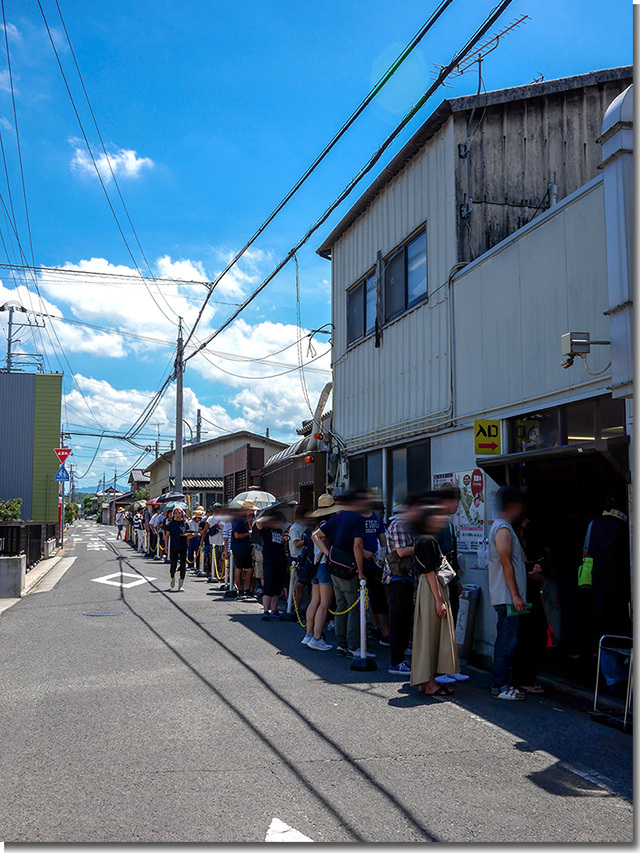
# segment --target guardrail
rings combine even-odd
[[[52,539],[57,543],[57,524],[28,521],[6,521],[0,523],[0,556],[18,556],[24,554],[27,559],[27,571],[34,567],[43,557],[49,556],[47,544]]]

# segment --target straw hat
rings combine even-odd
[[[202,507],[198,507],[193,513],[193,517],[197,516],[201,516],[204,515],[204,510]]]
[[[255,505],[253,501],[251,500],[245,500],[243,501],[238,501],[238,505],[244,508],[249,509],[255,509]]]
[[[333,514],[340,511],[341,507],[336,504],[332,495],[325,493],[320,496],[318,500],[318,507],[314,512],[310,513],[310,517],[315,518],[321,517]]]
[[[196,510],[196,512],[200,512],[204,513],[205,512],[205,508],[203,506],[199,505]]]

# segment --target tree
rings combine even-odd
[[[20,498],[15,498],[10,500],[2,501],[0,499],[0,521],[8,521],[19,520],[20,518],[22,499]]]
[[[150,496],[150,492],[148,488],[143,488],[137,490],[133,495],[132,500],[135,501],[144,500],[148,500]]]
[[[84,511],[85,517],[92,513],[92,503],[95,496],[93,495],[85,495],[82,500]]]
[[[75,505],[69,501],[65,501],[65,523],[72,524],[77,517],[77,509]]]

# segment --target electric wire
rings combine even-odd
[[[254,233],[243,247],[231,260],[223,271],[216,278],[212,283],[211,290],[204,302],[200,312],[185,343],[188,344],[200,321],[211,294],[221,280],[241,258],[311,175],[353,124],[441,16],[453,0],[442,0],[438,6],[416,34],[374,86],[355,110],[289,191]]]
[[[433,83],[403,118],[396,127],[334,201],[256,289],[247,297],[239,308],[234,311],[228,319],[211,334],[207,336],[202,344],[186,358],[185,362],[192,358],[227,328],[268,285],[345,199],[365,176],[376,164],[388,148],[449,75],[500,16],[513,0],[501,0],[467,42],[442,69]]]
[[[41,0],[37,0],[38,6],[40,10],[59,69],[88,152],[108,205],[119,232],[135,267],[142,278],[141,272],[118,217],[97,164],[68,82],[42,5]],[[174,325],[178,325],[162,308],[150,289],[149,285],[145,285],[149,294],[158,309],[168,321]],[[111,169],[110,161],[107,155],[107,160]]]

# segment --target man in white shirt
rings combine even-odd
[[[524,510],[524,500],[521,492],[515,486],[504,486],[498,490],[496,497],[500,509],[490,531],[488,577],[491,602],[497,614],[497,634],[494,649],[492,669],[492,696],[499,699],[514,700],[525,699],[525,694],[515,689],[511,683],[511,671],[518,639],[520,622],[526,607],[526,585],[527,575],[523,550],[513,526]]]

